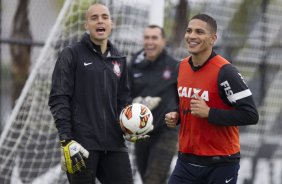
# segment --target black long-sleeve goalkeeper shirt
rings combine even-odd
[[[52,81],[52,85],[49,100],[49,105],[53,116],[61,139],[74,139],[84,147],[89,150],[125,150],[125,146],[123,137],[123,133],[119,125],[118,119],[120,111],[130,102],[130,94],[127,71],[126,60],[108,40],[108,44],[107,55],[102,55],[91,41],[89,35],[85,34],[80,42],[67,47],[60,54],[55,66]]]

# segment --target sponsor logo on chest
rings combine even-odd
[[[194,98],[195,94],[198,94],[203,100],[208,101],[209,101],[209,94],[207,90],[203,90],[198,88],[184,87],[180,86],[178,89],[178,93],[179,97]]]

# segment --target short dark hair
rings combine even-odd
[[[153,24],[149,25],[148,24],[147,28],[157,28],[161,30],[161,34],[162,38],[166,38],[166,35],[164,29],[160,26]]]
[[[210,16],[206,14],[198,14],[194,16],[189,20],[197,19],[201,20],[205,22],[211,27],[211,32],[212,30],[215,34],[217,31],[217,23],[215,19]]]

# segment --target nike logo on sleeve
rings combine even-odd
[[[141,73],[135,73],[133,74],[134,78],[138,78],[144,75]]]
[[[94,62],[88,62],[90,63],[84,62],[84,66],[87,66],[93,63]]]
[[[226,178],[225,183],[229,183],[233,178],[232,178],[228,180]]]

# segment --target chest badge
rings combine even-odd
[[[167,80],[171,79],[171,75],[172,75],[171,71],[169,69],[165,69],[163,72],[163,77],[166,81]]]
[[[113,71],[119,78],[121,76],[120,63],[116,62],[118,61],[114,61],[112,62],[113,66]]]

